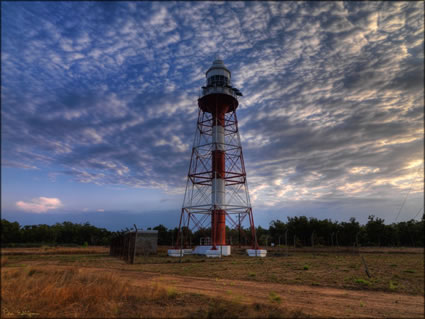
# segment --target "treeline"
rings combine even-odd
[[[323,220],[319,220],[315,218],[308,218],[304,216],[298,217],[288,217],[288,221],[285,223],[279,220],[272,221],[268,230],[258,229],[257,236],[263,245],[265,241],[277,243],[282,243],[286,236],[289,245],[304,246],[318,245],[335,246],[351,246],[355,245],[366,246],[401,246],[424,247],[424,219],[417,221],[413,220],[386,225],[383,219],[370,215],[365,225],[360,225],[355,218],[350,218],[349,222],[338,222],[327,219]]]
[[[417,221],[413,220],[386,225],[383,219],[371,215],[365,225],[361,225],[355,218],[351,218],[348,222],[342,222],[332,221],[328,219],[320,220],[303,216],[297,217],[288,217],[286,222],[279,220],[272,221],[268,229],[263,228],[259,225],[256,229],[256,233],[258,244],[262,246],[279,245],[289,245],[298,247],[309,246],[351,246],[355,245],[364,246],[399,246],[424,247],[424,219]],[[240,243],[243,245],[251,245],[250,229],[244,229],[240,232],[236,229],[230,229],[226,227],[226,240],[228,244],[238,245]],[[210,236],[210,229],[199,230],[193,233],[185,228],[184,230],[186,240],[185,245],[198,245],[201,238]],[[172,245],[176,237],[177,229],[169,230],[161,225],[154,228],[159,231],[159,244]]]
[[[45,224],[26,226],[22,226],[17,222],[10,222],[2,218],[1,223],[1,240],[2,246],[11,246],[11,244],[18,246],[22,245],[27,246],[44,244],[49,245],[54,244],[65,245],[63,244],[86,245],[109,245],[112,234],[111,232],[103,228],[98,228],[87,223],[83,224],[78,224],[70,222],[57,223],[50,226]]]
[[[367,246],[401,246],[424,247],[424,218],[419,221],[413,220],[385,225],[384,220],[371,215],[365,225],[361,225],[354,217],[347,222],[332,221],[328,219],[320,220],[303,216],[297,217],[288,217],[286,222],[275,220],[271,222],[268,229],[257,226],[256,231],[257,241],[261,246],[282,245],[286,244],[299,247],[306,246],[350,246],[354,245]],[[50,244],[109,245],[111,239],[117,232],[111,232],[103,228],[98,228],[87,223],[83,224],[76,224],[69,222],[58,223],[52,226],[44,225],[21,226],[16,222],[12,222],[2,219],[1,224],[1,237],[2,245],[39,243]],[[252,245],[250,231],[247,227],[240,230],[226,228],[226,239],[228,244],[237,245]],[[158,231],[158,245],[176,245],[178,228],[169,229],[162,225],[151,228]],[[202,229],[195,232],[183,228],[185,241],[183,245],[199,245],[201,238],[210,237],[210,228]]]

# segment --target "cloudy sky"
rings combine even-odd
[[[198,93],[205,80],[205,73],[218,53],[232,72],[233,85],[243,92],[238,115],[255,222],[266,227],[271,220],[301,215],[343,221],[355,216],[363,224],[372,213],[389,223],[420,217],[424,199],[424,2],[171,2],[5,2],[1,2],[2,158],[2,217],[25,224],[52,223],[65,220],[85,222],[115,230],[137,224],[144,228],[162,223],[169,227],[177,226],[196,123]]]

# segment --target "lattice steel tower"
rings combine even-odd
[[[226,67],[221,59],[217,58],[206,73],[207,85],[202,87],[202,93],[198,101],[199,111],[186,188],[179,226],[179,233],[176,245],[176,249],[187,242],[182,231],[183,226],[188,230],[192,223],[194,229],[211,226],[211,236],[210,251],[221,247],[223,255],[230,254],[230,247],[226,242],[226,224],[239,230],[244,220],[249,222],[252,248],[258,249],[245,169],[236,113],[238,105],[238,96],[243,96],[239,90],[231,86],[231,73]]]

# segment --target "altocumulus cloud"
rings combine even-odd
[[[205,72],[216,53],[220,53],[233,75],[233,82],[244,94],[239,112],[241,135],[253,201],[257,207],[280,207],[287,204],[307,201],[336,202],[351,199],[383,200],[398,199],[412,187],[410,195],[423,195],[423,169],[424,2],[240,2],[60,2],[54,3],[2,2],[2,131],[3,165],[18,168],[46,168],[56,175],[70,176],[78,182],[136,187],[155,187],[176,192],[182,191],[196,119],[198,90],[203,84]]]
[[[18,209],[29,212],[36,213],[43,213],[48,211],[57,209],[63,206],[60,200],[61,199],[56,198],[40,197],[39,198],[35,198],[33,199],[29,202],[20,201],[16,202],[16,205]]]

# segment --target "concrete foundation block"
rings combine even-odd
[[[168,252],[168,256],[175,257],[185,256],[184,255],[184,249],[180,250],[182,249],[169,249]]]
[[[211,250],[207,250],[205,254],[208,258],[221,258],[222,255],[220,254],[220,250],[216,249],[216,250],[209,249]]]
[[[267,250],[261,249],[246,249],[248,256],[253,257],[266,257],[267,253]]]
[[[196,246],[194,250],[193,249],[193,254],[208,255],[208,254],[215,255],[214,251],[215,252],[219,252],[217,253],[221,256],[230,256],[231,254],[231,246],[229,245],[225,245],[221,246],[216,246],[217,249],[216,250],[212,250],[212,246]],[[210,252],[211,250],[211,254]]]

